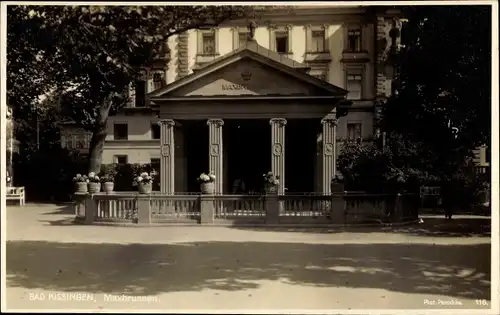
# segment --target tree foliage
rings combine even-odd
[[[474,149],[480,144],[489,144],[491,137],[491,8],[487,6],[416,6],[403,9],[408,22],[403,24],[400,50],[388,61],[396,64],[397,73],[393,85],[393,94],[383,106],[381,126],[387,137],[384,148],[379,144],[345,143],[338,159],[338,169],[348,181],[361,190],[381,190],[375,184],[397,189],[416,190],[420,184],[441,185],[444,205],[451,207],[475,203],[478,190],[482,189],[482,183],[476,176],[470,160]]]
[[[31,110],[41,94],[55,91],[61,98],[61,108],[63,113],[83,127],[93,133],[90,152],[90,171],[98,171],[100,166],[108,116],[122,107],[127,101],[126,94],[132,83],[142,76],[140,69],[149,66],[155,57],[169,55],[166,40],[171,36],[192,29],[215,26],[232,19],[256,18],[263,12],[272,7],[246,6],[31,6],[20,6],[8,6],[8,44],[7,48],[8,70],[8,102],[15,110],[14,117],[22,116],[26,109]]]
[[[400,159],[398,163],[401,168],[415,169],[448,181],[466,164],[477,146],[483,144],[489,144],[491,136],[491,10],[490,6],[416,6],[406,8],[404,12],[408,18],[402,29],[402,48],[396,59],[399,72],[394,83],[394,94],[383,107],[382,129],[389,134],[388,140],[398,144],[399,155],[405,151],[412,154]]]

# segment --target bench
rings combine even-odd
[[[6,187],[6,200],[18,200],[21,207],[25,205],[25,188],[23,187]]]

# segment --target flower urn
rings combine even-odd
[[[76,182],[75,185],[75,193],[88,193],[88,183],[84,182]]]
[[[114,182],[105,182],[102,184],[102,188],[104,192],[108,193],[113,192],[114,188]]]
[[[278,189],[279,185],[270,184],[266,184],[265,186],[265,190],[266,194],[276,194],[278,193]]]
[[[138,183],[138,189],[140,194],[151,194],[152,190],[152,183]]]
[[[96,193],[100,192],[101,188],[101,183],[95,182],[89,182],[88,185],[88,191],[91,193]]]
[[[200,189],[202,194],[214,194],[215,186],[214,187],[214,182],[204,182],[200,184]]]

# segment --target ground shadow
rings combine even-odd
[[[56,210],[42,213],[42,215],[75,215],[75,207],[73,203],[65,203],[61,204],[56,204]]]
[[[361,226],[341,227],[312,227],[264,226],[232,226],[232,228],[237,229],[259,231],[288,232],[311,233],[343,233],[347,232],[358,233],[377,233],[381,232],[388,233],[399,233],[417,236],[442,237],[491,237],[491,218],[487,217],[473,217],[467,216],[454,218],[450,220],[439,216],[421,216],[423,222],[419,223],[395,226],[375,226],[377,225],[366,227]]]
[[[170,244],[93,244],[32,241],[8,241],[7,246],[7,287],[37,288],[62,291],[82,291],[100,293],[151,295],[169,292],[194,291],[213,289],[233,291],[258,288],[265,279],[305,286],[361,288],[377,288],[406,293],[440,294],[458,298],[490,299],[490,245],[382,244],[318,244],[251,242],[205,242]]]

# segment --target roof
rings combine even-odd
[[[328,95],[335,96],[339,98],[343,98],[347,95],[348,91],[332,84],[309,75],[305,72],[310,69],[307,65],[293,60],[276,52],[272,51],[257,44],[256,40],[250,40],[247,45],[222,56],[199,68],[194,72],[182,78],[171,83],[164,87],[149,93],[148,96],[154,101],[155,98],[162,98],[171,92],[187,85],[216,71],[227,67],[232,64],[246,58],[251,59],[275,69],[280,72],[285,73],[294,77],[298,80],[317,87]]]

